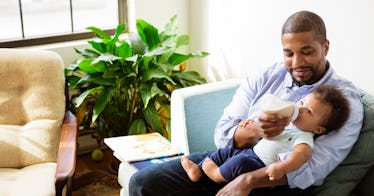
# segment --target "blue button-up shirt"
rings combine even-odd
[[[303,189],[313,185],[321,185],[326,176],[347,156],[353,145],[358,138],[363,120],[363,108],[358,91],[352,83],[336,74],[336,73],[327,61],[328,70],[320,80],[314,84],[310,85],[297,86],[294,82],[291,75],[286,69],[284,63],[277,63],[269,67],[265,70],[247,77],[242,83],[236,92],[231,103],[225,108],[224,113],[219,121],[215,130],[215,144],[219,147],[233,146],[233,136],[239,122],[244,119],[255,119],[256,104],[263,95],[269,93],[274,94],[285,100],[296,102],[312,91],[313,87],[323,84],[329,84],[337,86],[348,99],[350,103],[351,112],[349,118],[343,127],[340,129],[321,136],[316,139],[311,159],[297,170],[287,174],[288,183],[291,188],[298,187]],[[284,160],[289,153],[279,154],[280,160]]]

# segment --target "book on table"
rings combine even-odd
[[[107,146],[113,150],[117,158],[121,161],[132,162],[145,160],[164,157],[168,157],[172,156],[181,155],[182,153],[178,147],[172,145],[170,141],[156,132],[152,133],[142,134],[137,135],[123,136],[109,138],[105,138],[104,142]]]
[[[132,175],[138,171],[142,169],[153,165],[158,164],[178,158],[183,154],[181,150],[177,147],[172,145],[169,141],[158,133],[149,133],[147,134],[134,135],[126,136],[122,136],[109,138],[105,138],[104,142],[108,147],[112,149],[114,156],[121,161],[118,172],[118,183],[122,186],[124,190],[128,190],[129,182]]]

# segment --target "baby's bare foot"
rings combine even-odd
[[[184,169],[189,177],[191,181],[196,182],[202,177],[202,172],[198,166],[193,162],[190,160],[189,160],[188,156],[182,156],[181,159],[181,164]]]
[[[202,168],[205,174],[212,180],[217,183],[221,183],[226,182],[228,181],[221,175],[219,168],[215,162],[211,159],[208,156],[204,161],[202,165]]]

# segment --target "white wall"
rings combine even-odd
[[[313,0],[315,1],[306,0],[212,0],[210,21],[212,26],[210,37],[210,52],[212,52],[214,57],[210,59],[209,65],[219,72],[217,79],[246,76],[249,72],[256,71],[262,67],[267,66],[278,60],[282,60],[282,51],[280,39],[281,30],[281,26],[288,16],[297,11],[302,10],[310,10],[320,15],[325,21],[327,28],[327,35],[330,42],[330,51],[327,57],[336,71],[341,75],[349,79],[362,88],[374,94],[374,79],[373,75],[374,71],[374,63],[372,59],[374,55],[374,14],[372,10],[374,7],[374,1],[368,0]]]
[[[189,19],[189,0],[134,0],[135,6],[135,12],[136,18],[143,19],[155,26],[160,30],[164,28],[164,27],[172,16],[177,15],[178,19],[178,33],[185,34],[189,33],[189,25],[188,27]]]

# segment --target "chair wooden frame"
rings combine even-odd
[[[73,176],[75,172],[76,159],[77,155],[77,146],[78,128],[77,119],[73,114],[70,109],[69,102],[69,95],[68,86],[66,83],[65,88],[66,105],[66,109],[64,120],[62,125],[60,141],[58,152],[56,173],[55,176],[55,183],[56,195],[59,196],[63,195],[63,190],[66,185],[66,195],[72,195],[72,182]]]

